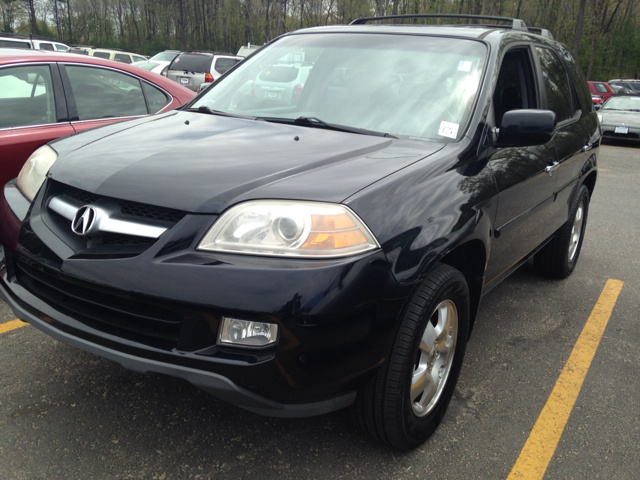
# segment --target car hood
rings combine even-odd
[[[640,112],[610,111],[602,110],[599,112],[602,116],[602,124],[623,126],[640,127]]]
[[[441,144],[355,134],[184,111],[175,111],[167,114],[109,125],[53,142],[51,146],[58,152],[59,158],[49,172],[53,179],[96,194],[199,213],[219,213],[234,203],[255,198],[299,199],[334,202],[340,202],[378,180],[441,149]]]

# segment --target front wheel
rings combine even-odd
[[[469,292],[464,276],[456,269],[447,265],[438,265],[420,286],[412,298],[403,316],[389,359],[372,380],[360,391],[353,410],[357,423],[372,437],[400,450],[408,450],[424,442],[436,429],[443,417],[453,393],[462,364],[469,328]]]
[[[534,263],[538,272],[555,278],[562,279],[568,277],[573,271],[577,263],[583,240],[586,226],[590,196],[587,187],[582,185],[572,203],[568,221],[557,231],[553,239],[534,256]]]

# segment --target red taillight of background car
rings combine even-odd
[[[604,97],[600,95],[592,95],[592,102],[595,103],[603,103],[604,99]]]
[[[292,96],[293,99],[295,100],[299,99],[300,96],[303,88],[301,84],[297,84],[294,88]]]
[[[214,82],[214,79],[211,73],[206,73],[205,76],[205,83],[210,83]]]

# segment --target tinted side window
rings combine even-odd
[[[113,60],[129,64],[130,62],[131,64],[131,59],[129,55],[125,54],[120,54],[116,53]]]
[[[608,93],[608,91],[604,85],[604,84],[596,82],[594,82],[595,89],[599,92],[602,93]]]
[[[14,48],[31,49],[31,45],[27,42],[17,41],[4,39],[0,39],[0,47],[10,48]]]
[[[516,109],[527,109],[538,108],[533,81],[533,70],[531,60],[530,50],[525,48],[517,48],[509,51],[503,57],[493,97],[494,110],[496,125],[500,127],[503,115],[508,111]]]
[[[569,119],[573,116],[573,112],[571,104],[571,90],[569,86],[567,74],[561,62],[554,52],[549,49],[537,47],[539,55],[547,101],[549,109],[555,112],[557,117],[558,122]]]
[[[169,99],[164,92],[149,84],[143,82],[143,88],[149,107],[149,113],[156,113],[166,106],[169,103]]]
[[[0,69],[0,128],[17,127],[32,125],[39,125],[56,122],[56,116],[55,99],[50,68],[45,65],[27,65],[29,66],[12,67]]]
[[[237,63],[238,63],[238,61],[232,58],[218,58],[215,63],[214,69],[221,74],[225,73],[227,71]]]
[[[104,68],[68,65],[66,68],[77,107],[79,120],[86,120],[139,115],[143,115],[148,113],[142,89],[141,83],[137,78]]]
[[[93,55],[94,56],[99,58],[108,59],[110,58],[110,54],[107,52],[94,52]]]
[[[590,112],[593,108],[591,93],[588,86],[586,78],[582,72],[573,55],[569,50],[562,46],[561,45],[562,58],[569,71],[570,80],[572,81],[572,86],[577,97],[577,103],[579,106],[574,107],[574,110],[581,109],[583,113]],[[598,82],[605,92],[608,92],[607,87],[602,82]]]

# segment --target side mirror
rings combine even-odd
[[[520,109],[506,112],[503,117],[499,131],[497,142],[497,147],[511,147],[541,145],[549,142],[552,138],[556,129],[557,121],[555,113],[549,110]]]

